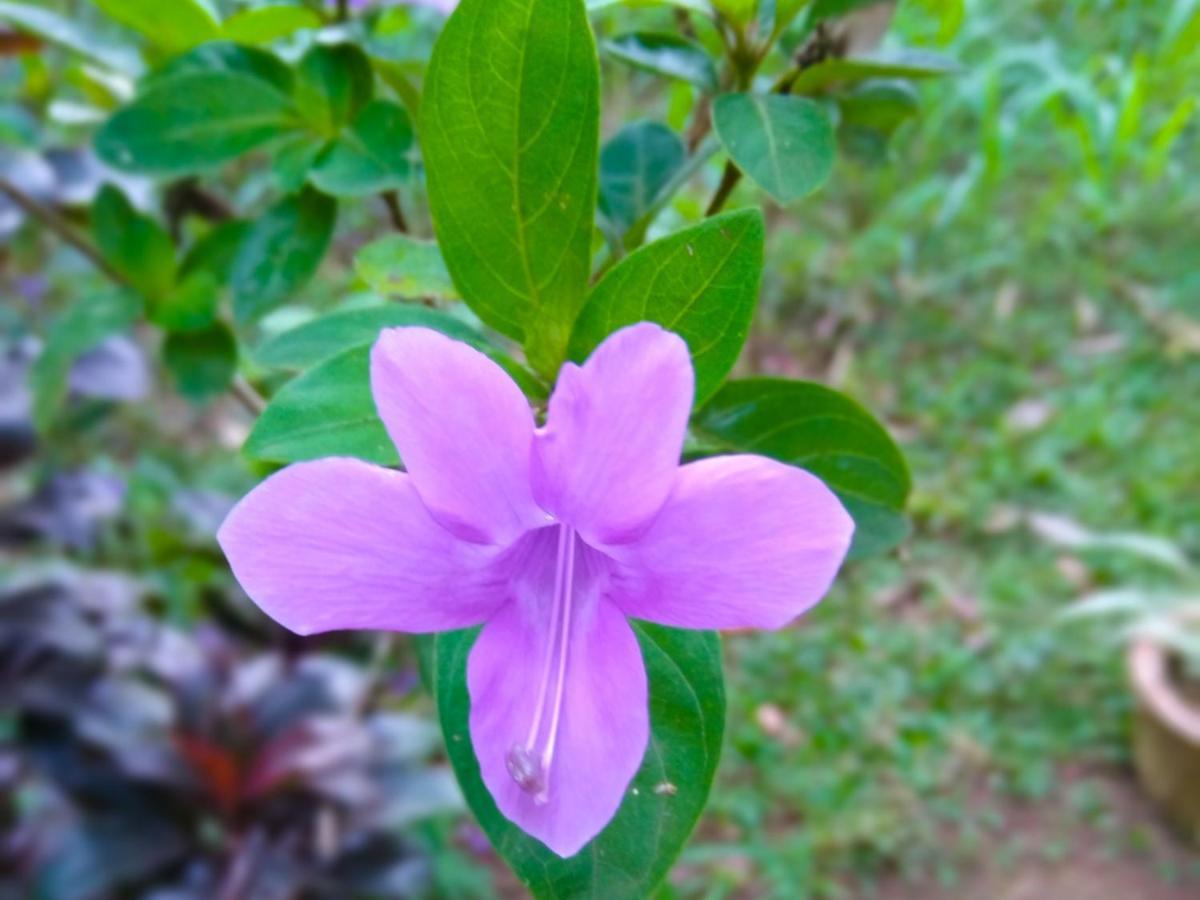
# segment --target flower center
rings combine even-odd
[[[540,805],[548,801],[549,775],[559,728],[566,683],[577,542],[575,530],[567,525],[559,525],[554,587],[551,610],[551,620],[546,653],[539,682],[534,715],[525,743],[512,746],[506,760],[508,771],[518,785]]]

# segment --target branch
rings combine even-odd
[[[386,207],[393,227],[400,233],[409,233],[409,227],[402,208],[398,192],[393,189],[382,193],[381,196]]]

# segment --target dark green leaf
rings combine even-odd
[[[370,346],[360,346],[328,359],[286,384],[272,399],[256,423],[243,449],[248,457],[271,462],[287,463],[331,456],[350,456],[385,465],[396,465],[399,461],[398,454],[377,414],[370,390],[369,369]]]
[[[69,18],[46,8],[28,3],[9,2],[0,0],[0,21],[6,21],[17,27],[75,52],[99,64],[123,73],[137,75],[142,71],[143,65],[136,48],[114,43],[88,29],[73,18]]]
[[[297,105],[306,119],[325,135],[333,137],[344,126],[351,123],[371,98],[373,91],[373,76],[369,60],[359,48],[351,44],[316,45],[305,54],[298,65],[295,92]]]
[[[224,322],[215,322],[203,330],[171,332],[163,345],[163,361],[173,377],[179,392],[194,402],[204,402],[226,390],[236,373],[237,361],[237,347],[235,337]]]
[[[408,156],[413,143],[413,131],[407,112],[400,106],[389,101],[377,100],[367,104],[352,124],[319,159],[309,175],[312,183],[322,191],[337,196],[364,196],[396,188],[404,182],[410,171]]]
[[[581,0],[463,0],[436,44],[425,83],[421,131],[432,213],[447,266],[465,299],[487,324],[524,344],[531,363],[544,374],[554,374],[565,352],[570,329],[585,296],[590,267],[598,150],[599,80],[594,41]]]
[[[231,220],[221,223],[213,228],[192,246],[184,257],[179,269],[181,278],[186,278],[200,271],[208,271],[215,277],[218,283],[224,283],[230,280],[235,259],[239,248],[250,228],[250,223],[242,220]]]
[[[500,815],[482,780],[468,730],[469,696],[466,681],[466,661],[477,632],[461,631],[423,638],[429,675],[450,759],[471,809],[496,849],[537,898],[597,897],[606,900],[640,900],[651,895],[683,847],[702,812],[719,759],[724,725],[725,702],[719,638],[714,633],[681,631],[634,622],[649,678],[651,736],[644,761],[614,819],[605,830],[573,858],[561,859]]]
[[[386,305],[336,312],[298,326],[273,337],[262,344],[254,355],[255,361],[264,366],[298,370],[307,368],[345,350],[372,344],[384,328],[406,326],[426,326],[478,346],[483,344],[483,337],[469,326],[445,312],[418,305],[392,303]]]
[[[92,232],[98,248],[108,263],[128,279],[136,290],[151,299],[163,297],[171,290],[175,279],[174,245],[166,232],[156,221],[136,211],[117,188],[106,184],[97,195],[92,208]]]
[[[277,145],[272,155],[271,168],[274,180],[279,190],[285,193],[295,193],[300,191],[308,181],[310,173],[317,160],[331,145],[328,139],[308,133],[298,133]]]
[[[812,94],[833,85],[849,85],[872,79],[890,78],[921,79],[941,77],[955,70],[955,63],[943,56],[929,52],[909,50],[884,56],[865,58],[831,58],[803,71],[793,84],[792,89],[795,93]]]
[[[413,239],[402,235],[391,235],[370,243],[358,251],[354,260],[355,270],[359,277],[378,293],[410,299],[429,297],[454,300],[458,296],[437,244]]]
[[[636,32],[621,35],[604,42],[604,50],[610,56],[641,69],[692,83],[706,91],[715,90],[717,83],[715,63],[704,48],[679,36],[669,34]]]
[[[684,164],[686,152],[681,140],[673,131],[660,123],[641,121],[628,125],[616,134],[603,148],[600,159],[599,192],[599,208],[618,233],[622,234],[651,209],[659,194]]]
[[[299,30],[320,28],[322,24],[320,16],[312,9],[295,5],[271,5],[241,10],[228,18],[222,26],[222,34],[229,39],[249,43],[266,43],[290,35]]]
[[[694,418],[694,429],[729,451],[758,453],[807,469],[824,480],[842,498],[857,524],[852,553],[858,556],[887,549],[903,537],[905,528],[901,515],[912,483],[903,455],[882,426],[867,411],[845,395],[818,384],[777,379],[750,379],[728,383]]]
[[[854,126],[868,128],[890,135],[902,122],[915,115],[918,109],[918,98],[916,92],[906,81],[870,81],[862,84],[855,89],[838,97],[838,104],[841,111],[839,127]]]
[[[252,223],[239,247],[232,269],[235,314],[239,321],[252,321],[286,300],[315,274],[330,242],[338,210],[335,200],[312,189],[306,189],[299,194],[285,198]]]
[[[74,360],[107,337],[131,327],[140,315],[142,304],[140,298],[128,290],[114,289],[101,294],[88,296],[74,303],[51,325],[43,352],[34,363],[30,373],[34,419],[39,429],[47,429],[66,394],[69,372]]]
[[[237,72],[212,72],[189,72],[158,83],[108,120],[96,137],[96,150],[103,159],[118,169],[161,174],[182,174],[216,167],[287,133],[297,124],[290,100],[261,78]]]
[[[95,4],[112,19],[139,32],[155,46],[169,53],[178,52],[219,36],[219,24],[206,4],[197,0],[172,0],[168,3],[158,0],[94,0]]]
[[[293,86],[293,77],[291,69],[275,55],[263,49],[245,46],[229,41],[211,41],[173,58],[142,81],[141,88],[143,92],[185,74],[227,72],[254,77],[277,90],[283,96],[289,96]]]
[[[718,136],[735,163],[754,181],[780,203],[788,203],[813,192],[823,184],[831,172],[835,151],[833,128],[827,111],[816,102],[799,97],[779,95],[728,94],[717,98],[713,108],[714,125]]]
[[[757,299],[763,263],[764,226],[759,210],[743,210],[715,217],[639,249],[613,268],[593,291],[576,324],[570,346],[570,357],[580,361],[616,329],[641,321],[654,321],[682,336],[689,345],[696,373],[696,402],[698,406],[714,392],[735,363],[746,336]]]

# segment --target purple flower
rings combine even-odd
[[[582,366],[564,365],[541,428],[516,384],[484,354],[429,329],[401,328],[384,331],[372,350],[371,377],[376,406],[407,467],[407,474],[340,457],[293,465],[269,478],[233,508],[218,537],[238,580],[265,612],[299,634],[356,628],[427,632],[485,624],[469,656],[470,731],[484,781],[502,813],[562,857],[574,854],[610,821],[642,760],[649,732],[647,678],[630,617],[688,629],[779,628],[814,605],[827,590],[849,547],[853,522],[829,488],[804,470],[751,454],[719,457],[679,466],[695,380],[684,340],[652,324],[641,323],[612,334]]]

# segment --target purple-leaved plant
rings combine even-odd
[[[404,461],[407,474],[343,457],[295,464],[268,478],[232,510],[218,536],[238,581],[266,613],[301,635],[344,628],[429,632],[484,625],[469,657],[470,733],[484,781],[502,813],[562,857],[573,855],[611,820],[642,760],[649,736],[647,677],[630,618],[695,629],[779,628],[814,605],[826,592],[849,548],[854,524],[834,494],[812,474],[764,457],[733,454],[679,465],[693,396],[694,376],[685,341],[654,324],[640,323],[611,334],[582,366],[564,365],[541,428],[518,386],[485,354],[427,328],[385,330],[371,352],[371,383],[377,409]]]

